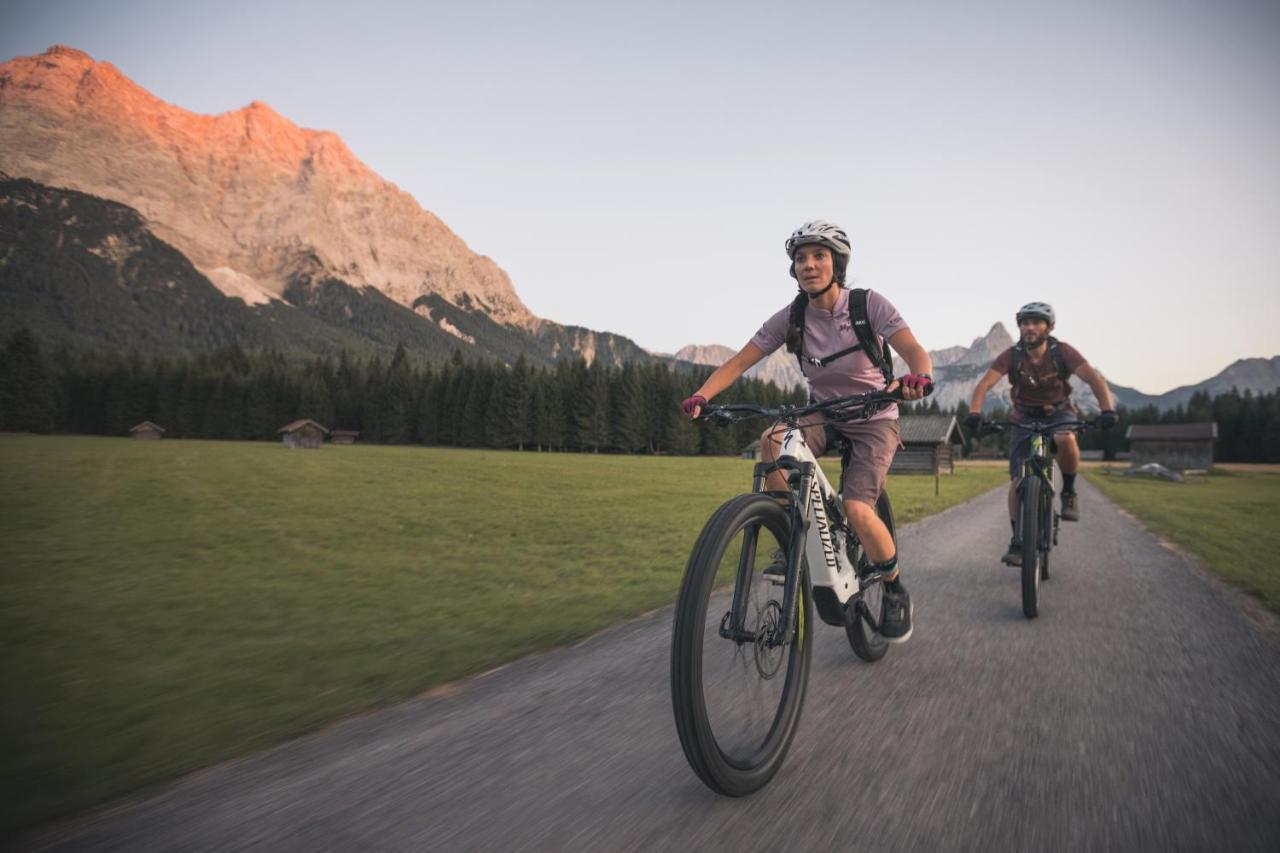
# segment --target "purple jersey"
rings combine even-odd
[[[834,360],[823,367],[805,361],[801,368],[807,379],[814,399],[820,401],[884,388],[884,376],[865,352],[859,350]],[[830,311],[815,307],[811,301],[806,307],[805,330],[802,353],[807,358],[823,358],[860,343],[853,329],[849,306],[850,291],[842,287],[834,305]],[[872,290],[867,291],[867,318],[878,343],[909,327],[896,309],[885,297]],[[768,355],[784,344],[789,324],[790,308],[790,303],[764,323],[750,341]],[[898,406],[891,406],[875,415],[872,419],[898,418]]]

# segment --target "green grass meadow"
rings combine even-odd
[[[1216,471],[1206,476],[1192,476],[1182,483],[1109,475],[1096,470],[1086,472],[1087,478],[1115,502],[1144,521],[1148,528],[1200,558],[1234,585],[1260,598],[1271,610],[1280,614],[1280,574],[1275,557],[1280,551],[1280,525],[1266,520],[1280,508],[1280,473]]]
[[[0,636],[3,654],[1,832],[83,808],[167,778],[283,740],[348,714],[393,702],[547,647],[574,641],[619,620],[673,602],[691,543],[716,505],[750,487],[750,463],[736,458],[665,458],[363,446],[292,452],[274,444],[185,441],[138,442],[113,438],[8,436],[0,438]],[[898,477],[889,482],[901,525],[1001,485],[1001,469],[960,469],[934,498],[932,477]]]

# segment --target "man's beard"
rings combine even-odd
[[[1033,332],[1028,332],[1023,334],[1023,342],[1025,347],[1030,348],[1036,348],[1047,340],[1047,332],[1044,336]]]

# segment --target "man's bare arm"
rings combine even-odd
[[[987,372],[979,379],[972,396],[969,407],[971,412],[981,412],[983,402],[987,394],[1004,375],[1000,372],[993,368],[989,368]]]
[[[1076,369],[1075,374],[1089,385],[1099,403],[1100,409],[1104,411],[1114,411],[1116,407],[1107,383],[1103,376],[1091,365],[1087,363]]]

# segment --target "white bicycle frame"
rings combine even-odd
[[[807,560],[811,586],[831,589],[839,603],[843,605],[862,588],[859,576],[847,555],[843,531],[832,525],[827,508],[829,503],[839,508],[840,520],[847,524],[839,495],[830,483],[804,439],[803,430],[789,425],[783,436],[778,460],[790,459],[799,464],[807,462],[812,463],[814,473],[803,511],[806,526],[804,551]]]

